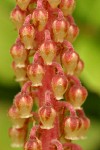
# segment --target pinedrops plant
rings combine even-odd
[[[24,147],[24,150],[82,150],[81,147],[73,143],[73,140],[84,139],[87,131],[90,125],[90,121],[86,116],[82,107],[81,106],[85,101],[87,97],[87,91],[85,87],[83,87],[79,79],[79,76],[85,66],[79,55],[75,50],[72,44],[76,38],[79,32],[79,30],[73,19],[72,14],[75,7],[75,0],[20,0],[16,0],[16,7],[12,10],[11,14],[11,18],[18,32],[18,37],[12,47],[10,52],[13,59],[12,67],[14,71],[16,77],[16,81],[21,85],[21,90],[14,98],[13,104],[9,110],[9,115],[12,122],[12,126],[9,131],[9,134],[12,140],[12,147]],[[28,126],[31,121],[33,125],[27,138]]]

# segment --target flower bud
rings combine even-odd
[[[76,76],[79,76],[83,70],[84,68],[84,62],[81,60],[79,60],[74,73]]]
[[[51,65],[53,60],[56,55],[57,48],[56,47],[54,43],[51,39],[50,37],[50,33],[47,29],[45,32],[45,39],[44,43],[40,46],[39,50],[40,54],[43,59],[45,64],[50,65]]]
[[[28,6],[31,0],[16,0],[17,5],[23,10],[27,10],[26,9]]]
[[[23,24],[26,14],[24,11],[23,11],[18,7],[17,7],[13,9],[10,15],[10,17],[16,28],[19,30],[20,28]]]
[[[33,100],[31,96],[29,94],[23,93],[21,93],[21,92],[17,94],[14,100],[14,103],[18,110],[19,110],[20,118],[28,118],[32,116],[31,112],[32,110],[33,104]]]
[[[22,147],[24,144],[26,138],[26,134],[27,130],[26,132],[26,127],[22,128],[18,128],[20,129],[13,128],[10,128],[9,133],[10,139],[11,137],[12,142],[11,146],[14,147]]]
[[[73,41],[74,43],[74,41],[78,35],[79,33],[79,28],[74,24],[73,24],[69,26],[68,33],[66,37],[67,40],[72,43]]]
[[[27,74],[29,78],[32,82],[32,85],[35,86],[42,86],[42,81],[44,74],[44,70],[42,66],[40,64],[34,63],[35,64],[30,64],[27,68]]]
[[[67,117],[66,119],[65,117],[64,123],[64,127],[65,139],[72,140],[77,140],[78,138],[77,134],[79,129],[79,121],[78,117]]]
[[[53,9],[58,7],[59,3],[60,5],[61,0],[47,0],[50,5]]]
[[[75,0],[62,0],[60,4],[60,8],[64,14],[64,16],[66,16],[71,15],[75,7]]]
[[[17,83],[18,82],[22,82],[27,80],[26,73],[26,68],[21,68],[17,67],[16,63],[14,61],[12,64],[12,67],[14,71],[16,78]]]
[[[38,0],[37,4],[37,8],[33,11],[32,18],[32,22],[36,27],[37,25],[38,30],[41,31],[43,30],[46,25],[48,18],[48,12],[44,9],[42,5],[42,1]]]
[[[63,95],[65,92],[68,86],[68,82],[65,76],[61,75],[55,75],[52,79],[51,86],[52,84],[52,89],[54,93],[54,97],[55,96],[57,100],[63,99]]]
[[[24,45],[26,49],[33,49],[34,42],[35,34],[35,30],[32,25],[28,24],[26,25],[25,25],[20,29],[19,33],[21,40]]]
[[[69,25],[69,24],[65,19],[62,12],[59,12],[57,20],[54,21],[52,27],[54,36],[54,40],[57,42],[63,42],[63,41],[65,38],[66,37]]]
[[[84,103],[86,99],[88,94],[86,89],[85,88],[85,87],[78,85],[74,85],[69,89],[68,96],[68,101],[72,104],[75,109],[76,109],[80,108],[83,103]]]
[[[13,126],[13,128],[22,128],[24,126],[26,119],[22,118],[20,118],[19,112],[17,108],[13,105],[9,110],[8,114],[11,119]]]
[[[90,120],[86,117],[81,117],[80,119],[81,125],[79,131],[78,130],[78,135],[79,139],[85,139],[86,137],[87,130],[89,129],[90,125]]]
[[[71,49],[70,49],[66,51],[65,51],[62,56],[62,64],[66,73],[72,75],[73,75],[78,62],[79,57],[77,53]]]
[[[16,64],[16,67],[23,68],[21,67],[25,67],[25,62],[27,58],[27,52],[24,47],[24,45],[20,42],[15,42],[17,43],[13,45],[10,51],[11,54]]]
[[[48,130],[54,127],[54,123],[56,116],[56,111],[55,111],[53,107],[52,109],[52,106],[45,104],[47,105],[42,106],[39,110],[40,111],[38,111],[41,123],[42,123],[41,128],[44,129],[48,129]]]
[[[38,138],[34,137],[33,139],[29,139],[26,143],[24,147],[24,150],[42,150],[42,144],[40,140]]]

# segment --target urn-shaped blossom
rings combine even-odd
[[[13,106],[9,109],[8,114],[11,119],[13,128],[22,128],[24,126],[26,119],[22,118],[20,118],[19,111],[15,106],[16,105],[11,105]]]
[[[52,88],[54,95],[57,100],[63,99],[63,95],[67,89],[68,85],[68,83],[67,79],[64,75],[60,75],[59,74],[55,75],[52,79],[52,83],[51,81]]]
[[[22,11],[17,5],[12,11],[10,15],[10,17],[16,28],[19,30],[21,26],[22,26],[26,15],[25,11]]]
[[[80,117],[80,128],[78,132],[78,135],[79,139],[85,139],[86,138],[86,134],[90,126],[90,121],[87,117],[83,116],[85,117]]]
[[[54,36],[54,40],[57,42],[63,42],[63,41],[65,38],[66,37],[69,25],[69,24],[65,19],[62,12],[60,11],[58,14],[58,18],[53,22],[52,27]]]
[[[75,7],[75,0],[62,0],[60,4],[60,8],[63,12],[65,16],[70,15],[71,15]]]
[[[33,11],[32,18],[32,23],[37,27],[39,31],[42,31],[46,25],[48,17],[48,12],[43,8],[42,4],[42,0],[38,0],[37,4],[37,8]]]
[[[30,64],[27,68],[27,74],[29,78],[32,82],[32,85],[35,86],[42,86],[42,81],[44,74],[44,69],[42,65],[35,63],[34,64]]]
[[[33,99],[30,94],[26,93],[20,93],[22,92],[19,93],[15,96],[14,103],[17,108],[18,108],[19,112],[21,118],[28,118],[32,116],[31,111],[32,111],[33,103]]]
[[[40,108],[38,112],[40,118],[41,124],[42,122],[41,128],[44,129],[48,129],[48,130],[54,127],[54,124],[56,116],[56,112],[54,108],[49,104],[46,104]]]
[[[77,25],[73,24],[71,24],[68,29],[68,33],[66,37],[66,39],[72,43],[73,41],[74,43],[74,41],[78,35],[79,33],[79,29]]]
[[[26,72],[26,68],[21,67],[23,68],[21,68],[17,67],[16,63],[14,61],[12,64],[12,67],[14,71],[16,78],[17,83],[18,82],[22,82],[27,80],[26,74],[27,76]]]
[[[56,55],[57,48],[54,42],[51,40],[50,33],[47,29],[45,32],[45,39],[44,43],[40,46],[39,50],[40,54],[43,59],[45,64],[50,65],[51,65],[53,60]]]
[[[28,140],[25,145],[24,148],[24,150],[42,150],[42,144],[40,140],[36,137],[33,138]]]
[[[78,138],[79,124],[79,118],[77,117],[66,117],[64,121],[64,127],[65,139],[73,140],[77,140]]]
[[[22,147],[24,144],[26,137],[26,131],[27,133],[26,127],[22,127],[24,128],[18,128],[20,129],[14,128],[10,128],[9,133],[10,139],[11,137],[12,142],[11,146],[14,147]]]
[[[27,58],[27,52],[24,46],[21,42],[22,41],[19,41],[17,42],[12,46],[10,51],[11,55],[13,58],[16,64],[16,67],[23,68],[21,67],[25,67],[25,62]]]
[[[74,72],[76,76],[79,76],[83,70],[84,68],[84,64],[82,60],[80,58],[78,62],[78,63],[75,69],[75,72]]]
[[[19,31],[20,38],[26,49],[33,49],[34,43],[35,34],[35,30],[33,26],[30,24],[26,24],[22,26]]]
[[[66,73],[72,75],[73,75],[78,62],[79,57],[77,53],[74,51],[72,50],[74,49],[70,49],[66,51],[65,51],[62,56],[62,64]]]
[[[68,94],[68,101],[72,104],[75,109],[76,109],[80,108],[83,103],[84,103],[86,99],[88,94],[86,88],[80,85],[74,85],[70,87]]]

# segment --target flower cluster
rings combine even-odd
[[[16,77],[16,81],[21,85],[21,90],[14,98],[13,104],[8,112],[12,122],[12,126],[9,131],[9,134],[11,138],[13,147],[24,147],[24,150],[82,150],[80,146],[72,143],[73,140],[84,139],[87,131],[90,125],[90,121],[86,116],[81,106],[85,101],[88,94],[86,88],[82,86],[81,82],[78,78],[84,67],[84,64],[77,52],[75,50],[72,44],[76,38],[79,32],[79,30],[72,16],[72,13],[75,7],[75,0],[16,0],[16,7],[12,10],[11,14],[11,18],[18,32],[18,37],[14,44],[11,48],[10,52],[13,59],[12,67],[14,71]],[[32,123],[32,127],[29,134],[27,139],[28,127],[29,123]]]

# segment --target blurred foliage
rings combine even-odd
[[[88,88],[93,91],[99,94],[100,94],[100,86],[99,82],[100,72],[99,65],[100,67],[100,60],[99,62],[100,56],[100,8],[100,0],[94,0],[96,1],[90,0],[85,0],[83,1],[77,0],[77,6],[74,14],[75,18],[76,21],[80,28],[80,34],[75,43],[75,47],[76,49],[79,53],[81,57],[84,61],[85,62],[85,66],[84,70],[82,74],[82,79]]]
[[[80,55],[83,60],[84,60],[85,66],[84,70],[81,76],[81,79],[84,85],[88,88],[89,94],[89,95],[86,102],[83,106],[88,117],[91,118],[91,127],[88,133],[88,139],[83,141],[79,141],[78,143],[82,146],[84,150],[100,150],[99,134],[100,130],[100,97],[99,99],[100,93],[100,68],[99,70],[100,63],[99,59],[100,59],[100,26],[100,0],[76,0],[77,2],[76,8],[74,14],[74,18],[80,29],[80,33],[77,39],[74,44],[74,46],[76,50]],[[14,74],[11,67],[12,59],[9,53],[10,48],[11,46],[14,42],[17,36],[17,34],[9,17],[11,10],[14,8],[15,2],[14,0],[0,0],[0,135],[2,135],[0,139],[0,150],[12,150],[12,148],[10,148],[10,140],[8,137],[8,128],[10,127],[10,123],[9,119],[7,115],[7,111],[11,104],[14,96],[16,92],[20,90],[17,84],[14,80]],[[6,145],[5,143],[6,140]]]

